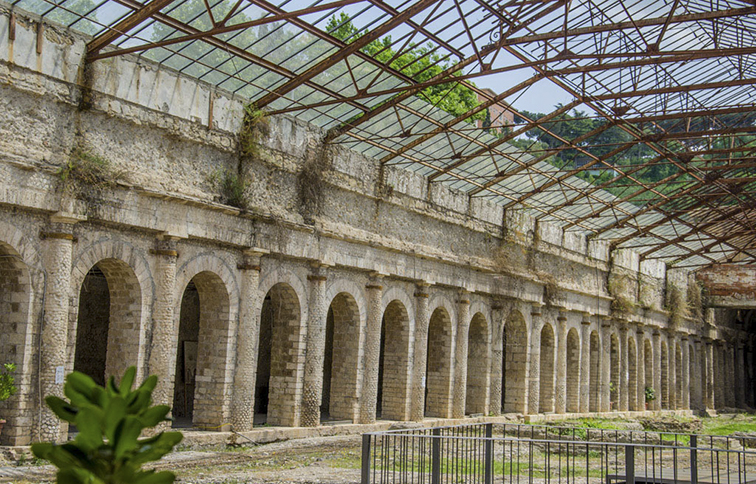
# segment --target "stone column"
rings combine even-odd
[[[687,335],[683,335],[681,339],[682,351],[682,381],[681,385],[682,389],[682,400],[680,406],[683,409],[690,409],[690,388],[691,384],[690,377],[690,369],[689,364],[690,360],[689,349],[689,344]]]
[[[63,398],[63,384],[67,361],[70,286],[72,267],[73,225],[84,218],[60,212],[52,216],[46,231],[40,234],[44,241],[42,258],[46,273],[46,288],[44,304],[44,318],[41,335],[40,348],[41,355],[40,368],[40,385],[41,397],[53,395]],[[67,424],[63,424],[44,402],[39,402],[42,407],[40,418],[39,438],[43,441],[61,442],[66,440]]]
[[[372,277],[366,286],[367,309],[364,354],[364,369],[362,390],[360,406],[360,424],[375,423],[376,417],[376,402],[377,398],[380,349],[381,327],[382,323],[381,302],[384,287],[380,284],[381,275]]]
[[[657,328],[653,334],[652,341],[653,339],[653,355],[654,363],[653,367],[654,387],[657,397],[653,402],[653,406],[654,410],[661,410],[661,403],[663,398],[662,393],[661,378],[662,380],[661,369],[661,334]]]
[[[610,388],[611,376],[611,324],[606,320],[601,327],[601,349],[601,389],[600,393],[601,397],[600,408],[600,412],[609,412],[611,408],[610,402],[611,402]]]
[[[639,411],[645,411],[645,389],[647,385],[651,385],[653,383],[645,381],[645,370],[646,366],[645,357],[645,334],[641,326],[639,325],[636,330],[636,348],[637,354],[636,358],[637,394],[638,401],[637,403]]]
[[[712,340],[707,338],[705,342],[705,349],[704,358],[706,370],[705,380],[704,403],[706,409],[712,410],[715,408],[714,393],[714,376],[713,357],[714,349]]]
[[[742,386],[741,380],[737,379],[738,373],[738,369],[736,363],[737,342],[726,345],[727,375],[728,403],[730,407],[737,407],[737,395],[736,386]]]
[[[557,353],[556,370],[555,399],[555,413],[562,414],[566,412],[566,395],[567,391],[566,387],[567,345],[567,318],[565,314],[560,312],[557,321]]]
[[[678,408],[677,403],[678,399],[676,379],[676,336],[674,330],[670,330],[667,334],[668,360],[668,373],[669,405],[670,409],[674,410]]]
[[[325,285],[327,279],[324,266],[320,264],[315,264],[311,273],[307,276],[309,289],[306,348],[304,371],[304,379],[301,422],[303,427],[315,427],[320,425],[320,408],[322,400],[323,380],[323,369],[325,352],[326,324],[328,307],[326,302]]]
[[[628,328],[626,323],[622,323],[619,329],[619,372],[620,376],[618,386],[619,411],[628,411],[629,407],[629,366],[628,362],[629,358],[628,349]]]
[[[158,239],[156,248],[153,252],[157,259],[157,267],[155,276],[156,288],[156,296],[153,308],[153,325],[151,351],[148,363],[150,373],[158,376],[158,384],[153,394],[153,400],[154,404],[173,405],[175,372],[176,348],[178,333],[175,318],[176,292],[177,250],[177,238],[169,235],[163,235]]]
[[[416,308],[415,321],[414,358],[413,364],[411,410],[410,419],[414,421],[422,421],[424,417],[425,407],[426,370],[427,364],[428,335],[430,316],[428,309],[429,299],[428,289],[429,283],[419,283],[414,295]]]
[[[464,418],[465,414],[466,397],[467,375],[468,335],[470,321],[469,308],[470,310],[469,292],[464,291],[460,291],[458,303],[458,318],[455,354],[455,367],[453,389],[453,407],[452,418]]]
[[[505,326],[505,316],[503,308],[496,305],[492,307],[492,326],[491,359],[490,392],[490,400],[489,413],[495,416],[501,415],[502,411],[502,392],[503,370],[503,345]]]
[[[527,414],[537,414],[540,410],[540,362],[541,332],[543,325],[541,310],[539,306],[534,306],[531,313],[530,341],[528,387],[528,399],[526,411]]]
[[[582,414],[590,411],[590,344],[591,323],[588,314],[584,314],[581,324],[581,352],[580,375],[579,410]]]
[[[256,377],[260,316],[259,278],[260,270],[260,258],[265,252],[256,248],[244,252],[242,263],[238,267],[240,272],[241,290],[239,320],[236,343],[236,365],[234,379],[231,419],[233,430],[238,432],[250,430],[253,425]]]

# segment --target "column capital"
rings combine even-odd
[[[57,224],[67,224],[72,225],[82,221],[86,221],[87,217],[83,215],[62,211],[60,211],[50,215],[50,222]]]
[[[179,254],[177,250],[177,244],[178,238],[174,237],[159,237],[155,240],[155,248],[150,250],[150,254],[151,253],[155,255],[177,258]]]
[[[544,306],[539,303],[533,303],[531,307],[531,316],[536,317],[540,317],[542,314],[542,307]]]

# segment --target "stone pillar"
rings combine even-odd
[[[557,321],[557,348],[555,396],[555,413],[562,414],[566,412],[566,396],[567,390],[566,386],[567,346],[567,318],[565,314],[560,312]]]
[[[672,411],[678,408],[677,402],[678,402],[677,386],[676,381],[676,336],[674,330],[669,330],[667,338],[668,356],[668,372],[669,406]]]
[[[620,375],[618,387],[619,411],[628,411],[629,407],[629,366],[628,362],[629,358],[628,351],[628,329],[626,324],[621,324],[619,331],[619,363]]]
[[[325,266],[321,264],[315,264],[311,273],[307,276],[309,291],[306,348],[302,409],[302,427],[314,427],[320,425],[320,408],[322,400],[323,382],[323,370],[325,354],[326,326],[328,309],[326,300],[325,285],[327,278],[325,274]]]
[[[732,407],[737,407],[737,401],[736,386],[741,386],[740,380],[736,380],[737,374],[736,361],[735,357],[737,349],[737,343],[733,344],[731,343],[726,345],[727,375],[728,406]]]
[[[657,397],[653,402],[654,410],[661,410],[661,403],[663,398],[662,394],[661,377],[662,379],[661,370],[661,334],[658,329],[653,332],[653,357],[654,361],[653,370],[654,383],[653,386],[656,392]]]
[[[242,263],[238,267],[240,273],[241,287],[239,321],[236,343],[236,365],[234,379],[231,419],[233,430],[238,432],[250,430],[253,426],[256,376],[260,318],[259,276],[260,272],[260,258],[265,251],[252,249],[244,252]]]
[[[426,370],[427,364],[428,335],[430,316],[428,308],[429,300],[428,287],[429,283],[420,283],[414,295],[416,309],[415,320],[414,359],[413,364],[411,410],[410,419],[414,421],[422,421],[424,417],[425,407]]]
[[[63,380],[66,369],[68,335],[70,286],[72,267],[73,225],[84,218],[75,215],[59,212],[51,217],[49,226],[41,235],[44,240],[42,259],[47,274],[44,304],[44,317],[40,345],[41,358],[40,365],[40,385],[41,397],[53,395],[63,398]],[[40,441],[61,442],[66,440],[67,424],[63,424],[44,402],[40,402],[41,408],[39,435]]]
[[[458,314],[455,355],[455,367],[453,387],[453,407],[452,418],[464,418],[465,414],[466,397],[467,375],[468,335],[470,321],[469,308],[470,310],[469,292],[462,290],[459,295],[458,306]]]
[[[157,259],[157,267],[155,277],[156,286],[155,288],[156,296],[153,308],[153,324],[151,349],[148,365],[150,374],[158,375],[158,384],[153,394],[153,400],[154,404],[173,405],[175,372],[176,350],[178,334],[175,315],[176,297],[177,243],[178,238],[168,235],[163,235],[157,240],[157,248],[153,251]]]
[[[541,310],[539,306],[534,306],[531,313],[530,341],[528,387],[528,399],[526,411],[527,414],[535,414],[539,413],[540,408],[540,362],[541,332],[543,325]]]
[[[374,423],[376,419],[376,407],[379,369],[381,328],[382,323],[381,302],[383,291],[383,287],[380,283],[381,276],[374,276],[366,286],[367,309],[364,354],[364,369],[362,390],[360,406],[360,424]]]
[[[706,369],[704,399],[704,405],[706,409],[712,410],[715,408],[714,393],[714,369],[713,362],[714,354],[713,340],[706,338],[705,345],[704,360]]]
[[[502,411],[502,392],[503,370],[503,345],[505,326],[505,315],[502,306],[492,306],[492,330],[491,353],[490,395],[490,400],[489,413],[495,416],[501,415]]]
[[[579,410],[582,414],[590,411],[590,335],[591,324],[588,314],[584,314],[581,324],[581,346],[580,379]]]
[[[610,403],[611,399],[610,391],[611,373],[611,324],[606,320],[601,327],[601,371],[600,412],[609,412],[611,407]]]
[[[680,406],[683,409],[690,409],[690,389],[691,385],[690,376],[690,368],[689,364],[690,360],[689,343],[687,335],[683,335],[681,339],[682,351],[682,381],[681,385],[682,389],[682,400]]]
[[[646,411],[645,390],[646,386],[653,384],[650,382],[646,382],[645,377],[646,362],[645,361],[645,334],[640,324],[636,330],[636,349],[637,353],[636,362],[637,392],[637,396],[638,400],[637,405],[638,410],[642,411]]]

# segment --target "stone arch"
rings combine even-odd
[[[627,340],[628,348],[628,409],[632,411],[640,410],[639,406],[638,385],[637,345],[634,338],[630,335]]]
[[[666,341],[661,341],[661,356],[660,354],[661,362],[661,405],[662,409],[670,409],[669,369],[669,362],[668,347]]]
[[[385,315],[389,305],[397,301],[404,307],[407,314],[408,320],[407,319],[410,331],[414,331],[414,315],[415,307],[411,297],[410,297],[406,291],[399,287],[391,287],[384,292],[382,298],[382,312]],[[433,296],[429,302],[429,303],[435,303],[438,299],[440,297],[444,300],[442,296]],[[434,306],[430,304],[429,308]],[[450,305],[446,307],[454,307]]]
[[[490,327],[486,318],[482,312],[476,312],[471,320],[468,333],[467,377],[466,388],[466,399],[465,414],[481,414],[486,415],[488,411],[489,381],[490,369]]]
[[[321,420],[347,420],[356,421],[359,409],[358,403],[360,387],[361,362],[361,339],[362,317],[359,304],[351,293],[343,291],[331,298],[327,316],[323,387],[321,409]]]
[[[601,357],[601,343],[598,331],[595,330],[590,333],[590,360],[589,369],[590,373],[589,382],[589,412],[599,412],[601,407],[600,403]]]
[[[227,421],[232,391],[230,367],[233,361],[232,343],[234,338],[230,291],[225,281],[215,272],[204,270],[192,275],[184,288],[180,302],[177,345],[176,374],[174,392],[174,408],[178,418],[177,425],[186,424],[191,421],[192,426],[202,428],[214,428]]]
[[[609,363],[610,367],[610,386],[609,393],[610,411],[618,411],[620,386],[620,349],[619,340],[615,332],[610,335],[610,359]]]
[[[682,369],[683,361],[683,356],[681,346],[676,342],[674,343],[675,353],[675,379],[674,377],[675,384],[674,395],[672,401],[673,409],[683,408],[682,400],[683,392],[683,367]]]
[[[540,372],[539,393],[540,397],[539,406],[539,413],[550,413],[554,411],[555,398],[554,391],[555,363],[555,351],[556,345],[554,331],[551,325],[546,322],[541,331],[540,354]]]
[[[651,388],[655,390],[656,398],[660,398],[661,396],[658,391],[659,389],[654,388],[653,367],[653,356],[652,343],[648,338],[644,338],[643,344],[644,358],[644,377],[646,388]],[[654,405],[650,402],[646,402],[651,406]],[[645,387],[644,389],[644,402],[645,400]]]
[[[505,325],[503,347],[503,366],[502,403],[504,412],[510,412],[525,413],[526,401],[528,350],[529,346],[527,326],[523,314],[514,309],[510,314]]]
[[[383,316],[380,348],[378,394],[376,415],[383,419],[396,420],[407,420],[409,403],[410,345],[410,320],[407,307],[401,300],[395,299],[387,304]]]
[[[575,328],[571,328],[568,332],[566,341],[567,345],[566,349],[567,353],[566,370],[566,412],[575,413],[579,412],[580,374],[580,363],[581,351],[580,338],[578,332]]]
[[[0,300],[0,335],[0,354],[3,358],[2,363],[12,363],[16,365],[14,376],[16,380],[17,393],[13,398],[0,402],[0,414],[8,421],[0,437],[0,441],[3,445],[24,443],[21,439],[28,439],[32,431],[31,407],[32,335],[35,327],[34,320],[34,289],[32,283],[32,272],[28,263],[30,254],[32,260],[39,263],[36,253],[29,254],[31,246],[26,244],[23,235],[12,226],[0,223]],[[25,248],[26,255],[22,253]]]
[[[286,282],[277,282],[266,291],[260,311],[260,326],[256,375],[255,404],[255,423],[260,424],[291,426],[299,425],[301,395],[303,386],[305,342],[304,337],[304,316],[300,297],[294,287]]]
[[[425,416],[448,418],[451,416],[452,394],[453,330],[453,326],[449,312],[444,306],[438,306],[431,314],[428,332],[425,396]]]
[[[84,282],[94,267],[98,265],[98,270],[103,271],[100,262],[104,260],[119,261],[124,265],[116,263],[110,272],[108,280],[116,283],[112,289],[117,292],[115,303],[121,301],[124,296],[120,282],[127,279],[132,287],[135,280],[140,292],[138,329],[135,340],[127,343],[136,358],[130,357],[131,363],[137,366],[137,381],[145,374],[148,354],[147,337],[149,331],[151,310],[155,295],[155,284],[149,264],[143,251],[125,240],[103,239],[94,242],[79,252],[73,263],[71,279],[72,296],[71,313],[69,320],[69,344],[72,349],[76,343],[81,291]],[[126,272],[120,275],[121,270]]]
[[[142,369],[145,362],[145,324],[149,308],[145,308],[145,299],[149,299],[133,268],[122,259],[104,258],[94,262],[84,273],[85,277],[79,277],[79,267],[72,278],[75,297],[71,306],[71,325],[70,335],[73,342],[73,369],[85,373],[102,385],[111,376],[120,377],[130,365]],[[83,257],[80,261],[91,262],[91,257]],[[95,254],[96,250],[89,250],[88,254]]]

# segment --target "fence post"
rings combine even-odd
[[[691,449],[690,454],[691,481],[691,484],[698,484],[697,461],[697,435],[690,435],[690,444]]]
[[[440,429],[438,428],[433,429],[432,445],[431,468],[431,484],[440,484],[441,464],[441,446]]]
[[[486,438],[485,442],[484,459],[484,484],[492,484],[493,472],[493,443],[492,436],[493,424],[489,423],[485,425],[485,434]]]
[[[626,484],[635,484],[635,445],[625,445],[625,464],[626,480]]]
[[[362,446],[361,469],[361,484],[370,484],[370,465],[371,443],[371,435],[366,433],[362,435]]]

